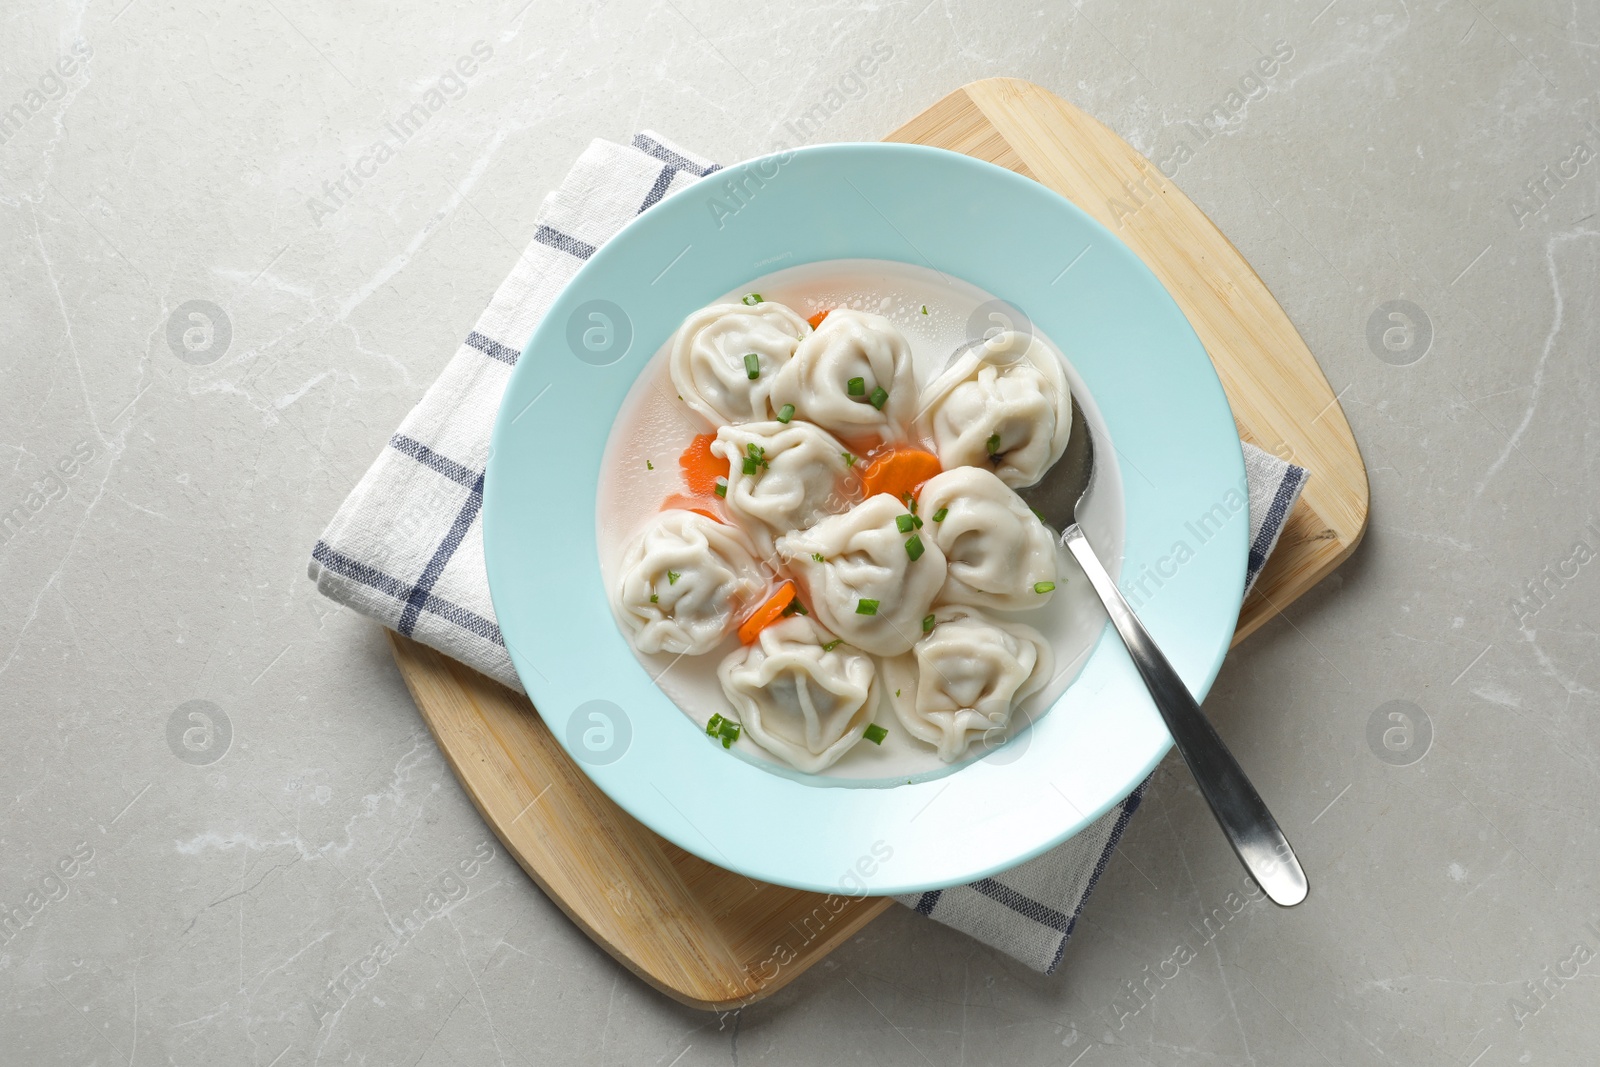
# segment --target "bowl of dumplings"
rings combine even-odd
[[[1055,527],[1021,495],[1049,475],[1075,430],[1095,437],[1098,466],[1078,520],[1192,690],[1203,697],[1222,662],[1242,596],[1247,519],[1194,531],[1194,519],[1244,482],[1237,432],[1210,361],[1169,294],[1117,238],[1043,185],[964,156],[914,145],[834,145],[764,156],[682,189],[638,217],[590,257],[539,324],[507,382],[485,480],[484,558],[504,644],[536,708],[579,767],[632,816],[707,861],[768,882],[832,893],[897,895],[973,881],[1022,862],[1087,827],[1146,778],[1171,741]]]

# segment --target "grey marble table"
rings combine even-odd
[[[1600,13],[1592,3],[1348,0],[1264,4],[929,2],[782,8],[693,0],[480,4],[31,0],[4,12],[0,90],[0,697],[5,759],[0,768],[0,1064],[822,1064],[1571,1064],[1594,1061],[1600,967],[1596,583],[1600,309]],[[319,529],[466,331],[532,230],[537,204],[588,140],[651,128],[726,161],[787,141],[874,139],[962,82],[1003,73],[1037,81],[1096,115],[1170,172],[1252,261],[1321,360],[1368,458],[1374,503],[1368,539],[1351,562],[1232,655],[1206,707],[1296,841],[1315,889],[1296,911],[1238,903],[1242,874],[1180,767],[1164,766],[1053,979],[897,909],[771,1000],[725,1018],[685,1010],[644,987],[590,944],[504,855],[475,814],[414,711],[376,627],[319,598],[303,572]],[[890,54],[870,79],[846,74],[874,46]],[[1289,54],[1263,77],[1257,58]]]

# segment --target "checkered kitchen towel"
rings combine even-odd
[[[511,370],[540,318],[582,263],[632,217],[719,168],[646,131],[626,146],[595,140],[542,208],[532,241],[437,381],[429,388],[336,514],[313,551],[308,573],[323,594],[521,691],[493,614],[483,559],[480,510],[491,429]],[[1054,972],[1079,914],[1144,792],[1143,784],[1103,817],[1057,849],[1001,875],[958,888],[901,898],[918,911],[994,946],[1041,972]],[[1255,580],[1306,480],[1306,472],[1246,444],[1251,545],[1247,583]]]

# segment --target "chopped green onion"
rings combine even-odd
[[[901,696],[901,689],[897,688],[895,692],[895,695],[897,698]]]
[[[914,515],[917,510],[917,503],[915,497],[910,493],[905,493],[902,497],[906,504],[908,510]]]
[[[880,745],[888,735],[888,731],[882,727],[874,723],[867,726],[864,732],[864,738],[872,743]]]
[[[718,497],[725,498],[727,491],[727,485],[725,481],[719,481],[715,485],[714,491]]]
[[[819,563],[825,563],[825,558],[821,552],[815,552],[811,554],[812,560]]]
[[[649,599],[651,603],[658,603],[659,599],[658,594],[652,593]]]
[[[748,456],[743,459],[742,468],[744,475],[749,476],[753,476],[757,473],[758,467],[757,460]]]
[[[864,377],[855,377],[847,380],[847,394],[851,396],[861,396],[866,394]]]
[[[929,314],[927,306],[925,304],[921,306],[921,315],[927,315]]]
[[[992,456],[998,453],[1000,449],[1001,441],[1000,435],[997,432],[989,437],[986,444],[988,454]]]
[[[914,527],[914,523],[915,517],[908,513],[903,515],[896,516],[896,525],[898,530],[903,533],[909,533]]]
[[[647,470],[654,471],[653,462],[647,460]]]
[[[853,467],[856,461],[856,457],[852,454],[848,452],[842,452],[841,455],[848,467]]]
[[[822,651],[827,652],[831,651],[840,644],[842,643],[842,639],[836,639],[821,645]]]
[[[808,612],[804,605],[798,599],[794,599],[782,610],[781,617],[790,617],[796,615],[807,615]]]
[[[909,558],[913,563],[920,558],[924,553],[924,547],[919,537],[914,535],[906,541],[905,546]]]
[[[747,353],[743,358],[744,365],[746,370],[747,378],[751,380],[756,380],[760,374],[759,356],[755,353]]]
[[[680,573],[668,570],[669,585],[675,584],[677,580],[681,577]]]
[[[858,600],[855,613],[859,615],[873,616],[877,614],[879,603],[877,599],[863,598]]]
[[[918,529],[922,528],[924,524],[920,517],[913,515],[913,524]]]
[[[936,621],[935,615],[931,613],[923,618],[922,623],[922,630],[924,634],[932,632],[934,628]]]
[[[1051,581],[1042,581],[1034,584],[1033,589],[1035,593],[1044,594],[1051,592],[1056,588],[1055,583]]]
[[[1043,515],[1035,508],[1030,507],[1030,511],[1043,523],[1047,523],[1047,521]]]
[[[733,742],[738,740],[742,729],[740,724],[726,718],[720,714],[714,714],[708,721],[705,730],[707,735],[721,740],[722,745],[725,749],[730,747]]]
[[[875,388],[869,398],[869,401],[875,409],[881,410],[886,402],[890,394],[880,386]]]
[[[932,516],[934,523],[943,522],[948,513],[948,507],[942,507]]]
[[[784,424],[788,424],[794,416],[796,410],[794,404],[784,404],[777,415],[777,421]]]
[[[761,294],[753,292],[742,297],[742,303],[747,306],[754,306],[763,302],[763,298]]]

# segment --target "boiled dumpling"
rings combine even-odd
[[[787,424],[769,421],[722,427],[709,449],[731,463],[724,504],[750,535],[758,550],[769,553],[775,535],[812,525],[828,510],[843,510],[842,486],[850,471],[842,444],[816,425],[796,420]]]
[[[922,633],[923,622],[946,579],[946,562],[940,549],[901,502],[882,494],[873,496],[844,513],[827,517],[808,530],[788,533],[775,542],[778,555],[796,577],[812,611],[826,628],[858,647],[879,656],[904,653]]]
[[[1029,626],[994,620],[969,607],[938,608],[933,628],[909,653],[884,662],[885,685],[898,720],[910,734],[937,747],[940,758],[949,763],[961,757],[973,740],[997,730],[1004,737],[1018,703],[1047,684],[1055,662],[1050,644]]]
[[[810,332],[810,326],[795,311],[780,303],[762,302],[749,306],[742,304],[715,304],[689,315],[676,333],[669,358],[669,371],[676,391],[683,401],[712,425],[770,419],[776,410],[769,406],[769,395],[779,371],[790,361],[801,338]]]
[[[736,710],[746,734],[760,746],[803,772],[816,773],[828,768],[860,740],[879,702],[879,685],[874,661],[860,650],[838,640],[809,617],[796,615],[762,629],[755,643],[732,653],[717,670],[725,694]]]
[[[1054,535],[1017,494],[986,468],[958,466],[933,477],[923,484],[918,501],[920,515],[925,516],[924,539],[932,539],[945,555],[949,574],[937,602],[975,605],[996,610],[1027,610],[1047,603],[1058,581],[1058,555]]]
[[[779,372],[772,386],[771,402],[775,409],[793,404],[797,417],[814,423],[845,440],[889,441],[903,436],[915,412],[916,398],[910,344],[894,325],[879,315],[847,309],[836,309],[799,344],[792,358]]]
[[[1036,483],[1064,452],[1072,425],[1071,396],[1062,363],[1041,340],[1015,331],[1004,331],[964,353],[922,391],[918,429],[932,439],[943,467],[973,466],[989,468],[1007,485],[1017,489]]]
[[[616,610],[635,646],[642,653],[702,654],[714,648],[758,601],[770,584],[745,533],[693,511],[671,509],[660,512],[623,556],[615,602]]]

